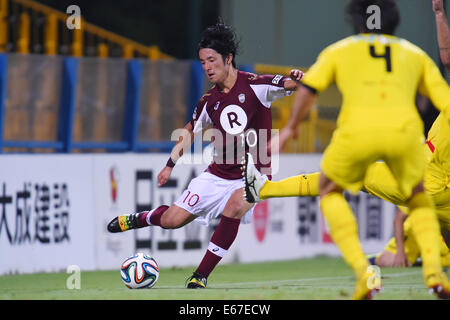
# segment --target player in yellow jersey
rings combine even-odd
[[[450,125],[440,114],[429,131],[425,149],[427,164],[425,175],[425,188],[433,200],[445,242],[441,242],[441,264],[448,267],[450,263],[450,255],[448,247],[450,241]],[[391,239],[383,251],[376,256],[375,263],[380,266],[400,266],[404,263],[411,264],[418,258],[419,252],[414,236],[411,232],[408,219],[403,228],[399,227],[395,228],[404,232],[404,236],[400,234],[396,234],[395,238]],[[380,164],[377,169],[372,170],[372,174],[368,174],[365,181],[365,187],[370,192],[397,204],[404,204],[405,200],[394,187],[386,187],[392,180],[392,175]],[[442,0],[432,0],[432,5],[435,15],[437,35],[441,60],[450,73],[450,31]],[[403,213],[398,212],[396,217],[407,218]]]
[[[426,155],[425,188],[435,204],[435,208],[441,227],[441,232],[450,244],[449,232],[450,228],[450,190],[447,183],[450,172],[442,165],[436,165],[442,159],[448,159],[446,153],[450,148],[450,135],[448,122],[443,123],[446,129],[441,134],[440,125],[442,116],[438,116],[430,130],[425,146]],[[409,221],[402,225],[407,216],[403,213],[405,209],[401,207],[394,221],[394,229],[396,237],[390,240],[383,251],[371,258],[377,258],[370,260],[373,264],[384,267],[398,267],[412,265],[419,258],[419,250],[410,226]],[[276,197],[311,196],[319,196],[319,172],[302,174],[279,181],[267,181],[261,176],[264,183],[256,197],[261,200]],[[407,204],[407,199],[399,190],[396,182],[386,164],[382,162],[378,162],[369,166],[364,180],[363,191],[367,192],[402,207]],[[446,244],[441,242],[440,252],[442,266],[450,267],[450,253]]]
[[[373,163],[381,159],[386,163],[407,203],[411,227],[420,249],[423,262],[423,274],[426,285],[441,298],[450,298],[450,283],[442,270],[439,251],[440,239],[439,226],[430,197],[424,192],[423,179],[425,164],[425,155],[423,151],[423,125],[414,103],[417,92],[429,98],[435,106],[444,113],[447,122],[450,118],[450,90],[435,64],[424,51],[406,40],[392,36],[399,22],[399,12],[393,0],[352,0],[346,9],[353,22],[357,34],[334,43],[321,52],[317,60],[304,76],[303,85],[295,96],[288,126],[292,129],[303,119],[314,102],[317,93],[336,83],[343,97],[343,102],[333,137],[323,156],[319,183],[320,205],[329,227],[331,236],[341,252],[345,261],[353,270],[357,279],[353,299],[370,299],[376,288],[367,284],[372,274],[368,272],[368,263],[360,244],[357,231],[357,224],[352,211],[342,194],[344,189],[356,193],[362,188],[367,169]],[[245,170],[247,200],[253,202],[258,192],[257,181]],[[378,8],[380,26],[369,26],[366,13],[370,6]],[[247,163],[253,162],[250,156]]]
[[[417,265],[420,263],[420,251],[411,228],[407,215],[401,210],[397,210],[394,226],[395,237],[391,238],[382,251],[375,255],[371,255],[369,258],[370,263],[382,267],[405,267]],[[440,247],[441,265],[444,267],[450,267],[450,251],[443,238]]]
[[[426,144],[427,169],[425,175],[425,187],[435,203],[438,218],[441,224],[441,231],[450,246],[450,233],[449,229],[450,223],[450,195],[448,183],[450,175],[448,164],[450,145],[450,131],[448,122],[443,123],[444,128],[441,135],[440,125],[442,116],[438,116],[431,129]],[[385,267],[405,266],[413,264],[419,256],[419,250],[414,237],[411,233],[410,223],[406,223],[404,227],[404,246],[399,247],[397,242],[402,241],[403,236],[399,236],[390,240],[383,251],[376,256],[376,264]],[[364,189],[370,193],[398,205],[405,205],[407,200],[398,189],[395,181],[385,163],[377,163],[369,166],[364,182]],[[300,175],[296,178],[287,179],[282,182],[269,182],[260,191],[258,196],[262,199],[284,196],[318,196],[319,173]],[[450,73],[450,31],[443,6],[442,0],[433,0],[433,7],[436,17],[437,33],[441,59]],[[441,262],[443,266],[449,266],[450,254],[445,243],[441,241]],[[284,145],[289,135],[283,135],[283,130],[281,134],[280,146]],[[288,183],[293,187],[280,189],[279,185]],[[399,216],[403,215],[400,211]]]
[[[441,232],[446,242],[450,247],[450,124],[447,118],[441,112],[428,132],[428,136],[424,147],[425,151],[426,166],[425,171],[425,188],[430,196],[434,204],[437,216],[441,226]],[[364,182],[364,188],[369,192],[395,204],[403,206],[407,205],[408,200],[398,189],[395,184],[395,181],[391,173],[387,168],[384,163],[377,163],[375,166],[371,167],[366,176]]]

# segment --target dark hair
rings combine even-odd
[[[346,8],[346,12],[350,21],[353,26],[355,33],[380,33],[393,35],[400,22],[400,14],[397,6],[395,0],[351,0]],[[367,25],[367,20],[370,14],[367,12],[367,8],[372,5],[379,6],[381,15],[380,20],[380,28],[369,29]]]
[[[214,25],[207,28],[203,31],[201,35],[201,39],[198,46],[198,51],[201,49],[208,48],[212,49],[222,55],[224,62],[229,54],[233,54],[232,63],[233,67],[237,68],[236,67],[235,57],[238,52],[238,46],[239,42],[237,38],[236,34],[232,28],[220,21]]]

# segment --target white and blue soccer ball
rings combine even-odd
[[[159,270],[158,265],[155,259],[147,254],[141,253],[136,253],[136,254],[128,258],[122,263],[120,272],[122,280],[127,287],[131,289],[152,288],[156,283],[159,277]]]

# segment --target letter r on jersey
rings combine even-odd
[[[238,117],[238,115],[234,112],[228,112],[227,115],[229,122],[231,128],[234,128],[233,123],[235,123],[239,126],[242,126],[240,125],[242,124],[237,121]]]

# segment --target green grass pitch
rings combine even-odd
[[[18,299],[57,300],[110,300],[114,299],[133,300],[145,299],[152,300],[340,300],[349,299],[353,291],[354,279],[350,270],[340,258],[318,257],[291,261],[242,264],[219,265],[210,276],[207,289],[199,290],[186,290],[184,284],[186,279],[195,268],[161,268],[159,282],[151,289],[132,290],[125,287],[121,280],[119,270],[107,271],[81,271],[81,288],[69,290],[65,285],[70,274],[64,273],[14,275],[0,276],[0,300]],[[375,297],[376,300],[435,300],[434,296],[430,295],[422,280],[422,270],[421,267],[382,269],[383,292]]]

